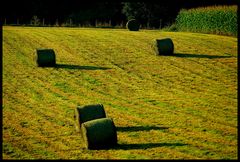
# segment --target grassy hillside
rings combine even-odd
[[[3,134],[2,154],[4,159],[234,159],[238,159],[237,130],[237,38],[205,34],[173,32],[162,32],[151,30],[142,30],[138,32],[132,32],[120,29],[55,28],[3,27],[3,64],[2,79],[3,102],[2,106],[3,118],[2,130]],[[80,135],[75,131],[74,110],[77,105],[95,104],[96,103],[103,103],[107,116],[112,118],[117,128],[118,146],[108,150],[87,150]],[[35,58],[37,48],[52,48],[56,53],[57,67],[40,68],[36,66]],[[154,39],[170,37],[173,41],[175,46],[175,56],[156,56],[151,46]]]

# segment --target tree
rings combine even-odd
[[[31,25],[38,26],[40,25],[40,19],[35,15],[34,15],[31,20]]]
[[[176,8],[171,6],[167,3],[163,2],[153,2],[155,3],[149,2],[124,2],[123,5],[122,13],[125,14],[128,19],[128,20],[133,18],[138,20],[142,25],[142,26],[146,26],[148,28],[159,28],[162,24],[162,28],[165,25],[167,25],[173,21],[174,21],[175,17],[173,16],[176,16],[178,11],[177,10]]]
[[[150,13],[146,7],[146,4],[143,2],[124,2],[123,4],[122,13],[125,14],[128,20],[132,19],[136,19],[137,20],[142,24],[146,24],[146,22],[148,22],[149,17]]]
[[[85,3],[80,5],[75,9],[68,15],[67,19],[72,19],[74,24],[83,24],[87,22],[91,24],[89,25],[95,26],[96,20],[99,22],[113,22],[110,20],[114,20],[114,19],[119,16],[117,14],[121,13],[120,4],[121,3],[105,2],[98,2],[94,3]]]

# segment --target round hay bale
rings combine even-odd
[[[113,146],[117,144],[117,133],[115,125],[112,119],[110,118],[100,118],[102,119],[97,119],[93,120],[83,123],[81,128],[82,130],[82,134],[84,142],[87,149],[95,149],[108,148]]]
[[[174,46],[173,41],[169,38],[165,38],[167,39],[156,39],[155,43],[154,44],[154,48],[157,55],[173,55],[174,50]]]
[[[74,116],[76,120],[76,131],[79,132],[80,132],[80,130],[82,123],[92,120],[100,118],[105,118],[106,116],[106,114],[104,108],[102,104],[92,104],[94,105],[77,106],[75,110],[75,116]]]
[[[38,66],[41,67],[48,67],[55,66],[56,64],[56,58],[55,53],[53,49],[37,49],[37,56],[36,61]]]
[[[140,25],[140,24],[136,19],[132,19],[128,21],[126,25],[127,29],[129,29],[131,31],[139,31]]]

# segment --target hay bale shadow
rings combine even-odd
[[[56,68],[70,69],[79,70],[103,70],[112,69],[110,68],[104,67],[90,66],[84,66],[76,65],[62,64],[56,64],[55,67]]]
[[[180,53],[174,53],[173,55],[169,55],[171,56],[185,58],[206,58],[210,59],[225,58],[230,58],[235,56],[226,56],[216,55],[202,54],[194,54]]]
[[[152,126],[133,126],[129,127],[116,127],[117,129],[117,131],[123,131],[121,132],[126,131],[130,132],[139,131],[143,131],[158,130],[164,130],[169,128],[170,127],[166,127]]]
[[[117,150],[125,150],[140,149],[146,149],[160,147],[175,147],[184,146],[188,144],[180,143],[140,143],[138,144],[118,144],[114,147],[110,149]]]

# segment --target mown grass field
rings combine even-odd
[[[238,159],[237,99],[237,38],[223,36],[180,32],[162,32],[158,30],[142,30],[135,32],[119,29],[67,28],[49,28],[11,27],[3,26],[3,50],[2,91],[3,102],[2,107],[3,119],[2,132],[3,136],[2,153],[3,159]],[[117,128],[118,146],[107,150],[87,150],[80,135],[75,130],[74,110],[77,105],[95,104],[100,103],[104,105],[107,116],[112,118]],[[37,48],[53,48],[56,54],[57,68],[49,67],[45,68],[37,67],[34,59]],[[156,56],[151,46],[154,40],[168,37],[173,40],[175,48],[175,56]]]

